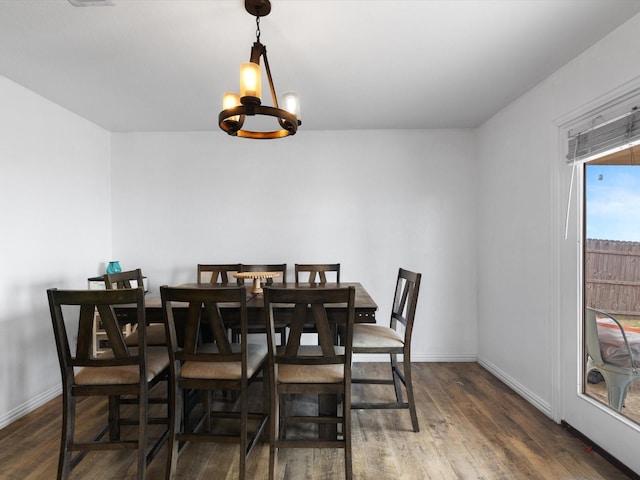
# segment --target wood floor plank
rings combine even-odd
[[[413,432],[408,411],[354,410],[352,417],[354,478],[365,480],[468,480],[522,480],[550,478],[562,480],[615,480],[629,478],[595,452],[588,453],[585,445],[549,419],[476,363],[418,363],[413,367],[420,432]],[[0,478],[8,480],[48,480],[56,477],[61,419],[61,400],[55,399],[0,431]],[[238,446],[231,444],[204,444],[188,444],[179,455],[178,479],[190,480],[205,479],[231,480],[238,477]],[[289,480],[331,480],[344,478],[343,452],[339,450],[313,449],[290,449],[280,451],[277,478]],[[71,479],[78,480],[101,478],[126,479],[135,477],[135,452],[92,452],[72,471]],[[86,435],[107,418],[101,412],[107,403],[102,400],[79,401],[80,435]],[[268,445],[258,444],[248,462],[246,478],[259,480],[268,478]],[[354,400],[367,393],[391,400],[394,396],[392,387],[356,385],[353,389]],[[166,446],[148,468],[148,479],[153,480],[164,477]],[[354,371],[371,375],[387,375],[387,364],[355,364]]]

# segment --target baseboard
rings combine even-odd
[[[552,418],[552,409],[550,403],[544,400],[525,387],[493,364],[482,357],[478,357],[477,362],[480,365],[491,373],[497,378],[504,383],[531,404],[543,413],[550,418]]]
[[[57,385],[44,392],[0,416],[0,429],[1,429],[12,423],[27,414],[31,412],[60,395],[62,391],[60,385]]]
[[[461,354],[451,353],[453,354],[412,354],[412,363],[429,362],[437,363],[452,362],[477,362],[477,357],[475,353]],[[389,362],[389,354],[353,354],[353,362]],[[402,355],[397,356],[401,362],[402,360]]]
[[[442,353],[438,354],[412,354],[412,362],[432,362],[436,363],[457,362],[477,362],[477,354],[473,353]]]

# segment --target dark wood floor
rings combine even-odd
[[[413,433],[407,411],[353,411],[353,478],[382,480],[465,479],[554,479],[558,480],[575,479],[627,479],[625,475],[594,451],[588,452],[586,445],[550,420],[476,363],[418,363],[414,370],[421,432]],[[59,441],[61,401],[56,399],[0,431],[0,478],[6,480],[55,479]],[[179,479],[215,479],[228,480],[237,478],[237,446],[222,444],[189,444],[182,452],[178,465]],[[343,478],[343,451],[294,449],[280,453],[279,478],[294,480],[330,480]],[[71,479],[118,479],[133,478],[135,469],[134,453],[129,452],[89,453],[72,473]],[[268,451],[267,445],[260,445],[248,463],[248,479],[267,479]],[[104,418],[98,411],[106,405],[100,401],[81,401],[80,412],[83,428],[92,426]],[[164,449],[150,466],[148,479],[164,478]],[[381,364],[356,364],[355,371],[383,372]],[[359,387],[354,389],[354,400],[361,394],[361,388],[383,389],[387,387]]]

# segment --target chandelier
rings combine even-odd
[[[253,45],[251,51],[250,61],[241,65],[240,74],[240,93],[225,92],[223,98],[223,109],[219,115],[219,125],[222,130],[233,136],[257,139],[267,139],[280,138],[295,134],[298,126],[302,123],[299,119],[300,115],[300,109],[297,95],[291,91],[283,94],[282,101],[284,108],[279,107],[268,61],[266,47],[260,41],[260,18],[268,15],[271,10],[270,0],[245,0],[245,8],[247,12],[256,17],[256,40]],[[280,128],[276,130],[254,131],[243,129],[246,116],[264,116],[276,118]],[[261,96],[261,83],[262,73],[260,67],[260,56],[264,61],[264,65],[274,107],[262,105]]]

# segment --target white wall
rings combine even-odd
[[[330,132],[302,131],[294,137],[276,141],[255,141],[231,138],[221,132],[113,134],[112,152],[113,204],[113,252],[124,268],[141,267],[148,277],[151,291],[163,283],[174,284],[196,281],[196,263],[288,263],[291,279],[294,263],[342,263],[341,279],[362,282],[380,307],[380,317],[387,322],[398,266],[424,273],[414,336],[414,357],[419,360],[475,359],[476,351],[476,168],[473,131],[463,130],[430,131],[364,131]]]
[[[110,159],[110,133],[0,76],[0,223],[2,230],[0,237],[0,415],[0,428],[59,392],[60,376],[45,290],[50,287],[86,288],[86,277],[98,274],[111,252]]]
[[[637,427],[630,426],[577,394],[578,350],[577,249],[575,204],[573,208],[571,238],[563,241],[565,213],[570,171],[561,157],[559,147],[566,139],[560,137],[559,122],[587,104],[597,104],[615,90],[640,77],[640,65],[637,61],[640,41],[640,16],[636,16],[624,25],[509,106],[478,129],[477,155],[479,160],[478,301],[478,359],[556,420],[565,419],[636,471],[640,471],[640,458],[636,455],[640,434]],[[562,360],[562,365],[554,365],[555,360]]]

